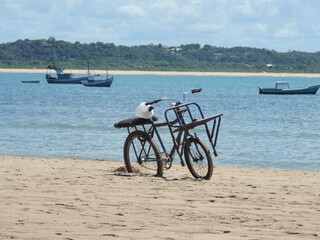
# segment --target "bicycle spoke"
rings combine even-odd
[[[158,148],[157,147],[152,139],[149,139],[148,135],[140,131],[136,131],[131,134],[127,138],[124,149],[124,157],[126,165],[127,171],[130,172],[142,174],[151,174],[162,175],[163,167]]]
[[[202,141],[198,139],[192,137],[187,140],[185,155],[186,162],[190,172],[196,178],[210,179],[212,174],[213,166],[212,159],[208,149]]]

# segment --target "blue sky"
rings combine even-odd
[[[320,51],[320,0],[49,0],[0,0],[0,43],[11,42],[21,39],[46,39],[53,36],[56,40],[63,40],[73,42],[78,41],[82,43],[102,42],[128,46],[150,44],[161,44],[165,46],[179,46],[183,44],[198,43],[202,46],[206,44],[221,47],[245,46],[250,47],[273,49],[280,52],[285,52],[292,50],[311,52]]]

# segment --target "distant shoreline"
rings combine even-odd
[[[107,73],[117,75],[171,75],[194,76],[260,76],[283,77],[320,77],[320,73],[273,73],[263,72],[259,73],[247,72],[190,72],[168,71],[147,71],[125,70],[111,70]],[[0,73],[46,73],[46,69],[14,69],[0,68]],[[88,70],[70,69],[66,69],[66,72],[69,72],[77,74],[86,74]],[[95,70],[94,73],[100,74],[104,74],[106,72],[103,70]]]

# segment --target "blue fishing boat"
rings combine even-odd
[[[57,68],[59,67],[49,65],[47,68],[46,79],[48,83],[67,84],[82,84],[82,80],[86,80],[87,76],[75,77],[74,78],[72,73],[64,73],[64,68]],[[51,74],[51,70],[54,70],[56,73],[56,77],[53,77]]]
[[[94,76],[90,76],[85,80],[82,81],[82,83],[84,86],[91,87],[111,87],[111,85],[113,81],[113,77],[109,78],[103,79],[98,75]]]
[[[259,87],[259,94],[316,94],[320,86],[320,84],[311,86],[298,88],[292,89],[289,88],[289,83],[285,81],[281,81],[283,82],[276,82],[275,87],[276,88],[263,88]]]
[[[108,69],[106,69],[106,76],[105,78],[103,77],[99,74],[90,74],[89,61],[88,64],[88,75],[86,79],[82,81],[82,83],[84,86],[91,87],[111,87],[111,85],[113,81],[113,77],[109,78],[108,75]]]

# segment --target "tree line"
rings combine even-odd
[[[316,73],[320,71],[320,52],[311,53],[295,51],[283,52],[278,52],[274,50],[253,48],[249,47],[234,47],[230,48],[196,44],[188,44],[184,45],[167,47],[160,44],[154,44],[135,46],[126,46],[100,42],[91,43],[69,42],[51,37],[47,39],[30,40],[28,39],[5,43],[0,44],[0,68],[45,68],[49,65],[55,65],[70,69],[87,69],[87,61],[96,69],[123,70],[142,70],[165,71],[222,71],[229,72],[233,71],[242,72],[285,72],[308,73]]]

